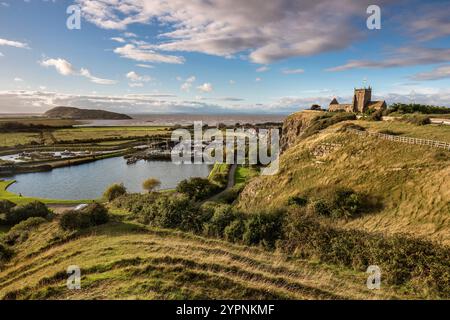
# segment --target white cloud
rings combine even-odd
[[[365,16],[365,11],[371,0],[354,1],[350,0],[311,0],[297,1],[275,0],[268,1],[252,0],[210,0],[206,2],[194,0],[132,0],[122,1],[116,0],[108,2],[101,0],[77,0],[87,21],[105,29],[125,30],[129,25],[155,23],[170,27],[168,32],[159,33],[158,38],[164,40],[151,48],[156,51],[173,51],[198,52],[226,57],[249,51],[250,60],[257,63],[264,64],[290,57],[308,55],[345,48],[364,34],[362,28],[358,28],[355,19]],[[138,54],[142,60],[142,52]],[[153,62],[153,57],[147,60]]]
[[[153,79],[149,76],[144,75],[144,76],[138,74],[134,71],[130,71],[132,72],[127,73],[126,78],[132,81],[133,82],[148,82],[152,80]]]
[[[140,46],[136,46],[132,44],[126,44],[125,46],[114,49],[114,52],[121,56],[121,57],[143,62],[167,63],[174,64],[180,64],[184,63],[184,58],[179,56],[165,55],[158,53],[153,50],[149,49],[145,45]]]
[[[0,46],[9,46],[19,48],[29,49],[29,47],[27,43],[20,42],[16,41],[9,40],[0,38]]]
[[[265,72],[269,70],[269,67],[265,66],[263,66],[258,68],[257,67],[256,72]]]
[[[351,69],[364,68],[383,68],[402,67],[415,65],[441,63],[450,61],[450,48],[436,48],[414,47],[403,47],[395,50],[395,51],[388,53],[388,55],[381,60],[376,61],[368,60],[351,60],[343,65],[338,66],[326,69],[326,71],[343,71]]]
[[[126,42],[125,39],[124,39],[120,37],[111,37],[113,38],[109,38],[112,40],[120,43],[124,43]]]
[[[152,65],[144,64],[136,64],[137,68],[138,67],[149,69],[153,69],[154,67]]]
[[[203,84],[197,87],[197,89],[201,91],[206,93],[207,92],[211,92],[213,91],[213,87],[211,83],[203,83]]]
[[[450,65],[441,65],[443,66],[439,66],[428,72],[424,72],[420,73],[417,74],[412,77],[413,80],[435,80],[447,78],[450,78]]]
[[[283,72],[283,74],[300,74],[304,73],[304,70],[302,69],[285,69],[281,72]]]
[[[190,76],[192,77],[187,78],[183,84],[182,84],[180,88],[182,91],[189,92],[192,86],[192,84],[196,81],[196,77],[194,76]],[[179,81],[182,81],[182,79],[181,77],[177,77],[178,82]]]
[[[105,79],[96,77],[92,75],[91,74],[89,70],[87,69],[82,68],[80,71],[80,75],[81,75],[87,78],[92,82],[97,84],[106,85],[112,85],[117,83],[117,81],[113,80]]]
[[[1,51],[0,53],[0,57],[4,57],[4,55]]]
[[[13,79],[15,80],[13,81],[17,82],[21,82],[25,81],[21,78],[17,77]]]
[[[229,80],[229,84],[232,85],[236,84],[235,83],[235,81],[233,80]]]
[[[76,72],[71,63],[64,59],[59,58],[57,59],[48,59],[41,62],[40,63],[42,66],[49,67],[51,66],[56,68],[57,72],[64,76],[73,75],[76,73]]]
[[[262,80],[262,79],[258,77],[254,80],[257,82],[263,81]]]
[[[112,85],[118,82],[114,80],[105,79],[97,77],[92,75],[88,69],[83,68],[78,71],[74,68],[70,62],[66,60],[61,58],[55,59],[48,59],[40,62],[41,65],[45,67],[54,67],[60,74],[65,76],[74,75],[82,76],[88,79],[92,82],[97,84],[106,85]]]
[[[10,5],[9,4],[5,2],[1,2],[0,5],[4,7],[9,7]]]

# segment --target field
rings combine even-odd
[[[40,134],[36,132],[19,132],[15,133],[0,133],[0,147],[11,147],[21,144],[19,145],[24,145],[34,143],[39,143],[40,139]]]
[[[103,139],[128,138],[137,138],[168,133],[167,127],[132,127],[87,127],[67,129],[59,129],[54,131],[53,134],[57,141],[69,141],[80,140]]]
[[[413,124],[397,121],[367,121],[360,120],[352,122],[366,128],[370,131],[378,132],[382,131],[387,130],[391,131],[397,135],[402,136],[425,139],[437,140],[439,141],[450,142],[450,125],[430,125],[418,126]]]
[[[291,260],[286,256],[254,247],[240,246],[217,240],[204,238],[187,233],[167,230],[147,228],[134,223],[120,221],[118,216],[116,221],[88,230],[76,235],[61,231],[55,222],[46,223],[30,234],[28,239],[16,246],[17,254],[0,272],[0,297],[11,299],[348,299],[379,299],[408,297],[387,286],[380,290],[368,290],[365,283],[367,276],[363,273],[301,260]],[[81,267],[81,290],[68,290],[66,284],[66,270],[71,264]]]

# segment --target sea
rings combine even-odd
[[[191,125],[195,121],[200,121],[211,126],[215,126],[221,123],[226,125],[245,124],[258,124],[272,122],[283,122],[287,115],[283,114],[203,114],[150,114],[128,114],[134,119],[120,120],[83,120],[83,124],[81,126],[157,126]]]

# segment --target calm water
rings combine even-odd
[[[106,187],[113,183],[122,182],[130,192],[142,192],[141,184],[144,180],[151,177],[158,178],[161,182],[161,189],[165,189],[174,188],[181,180],[192,177],[207,177],[210,171],[211,167],[205,164],[201,164],[197,165],[191,164],[176,165],[168,161],[140,161],[132,165],[127,165],[125,160],[121,157],[116,157],[76,166],[59,168],[53,170],[48,172],[28,173],[15,175],[12,179],[18,181],[7,189],[15,193],[20,193],[24,196],[71,200],[100,198]]]

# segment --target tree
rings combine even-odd
[[[207,179],[198,177],[193,177],[193,178],[181,181],[177,186],[176,191],[183,194],[187,195],[191,199],[196,200],[194,201],[202,200],[207,198],[213,194],[218,191],[219,187],[211,182]]]
[[[310,109],[311,110],[321,110],[321,106],[317,104],[313,104]]]
[[[126,193],[127,191],[123,183],[119,184],[113,184],[106,189],[103,196],[105,196],[103,197],[109,201],[109,202]]]
[[[148,178],[150,179],[145,180],[142,185],[143,189],[148,191],[149,193],[153,191],[153,190],[161,185],[161,183],[158,179],[152,178]]]

